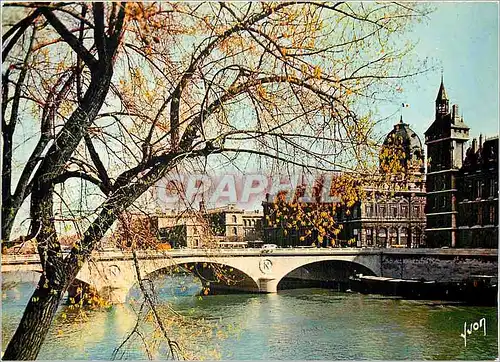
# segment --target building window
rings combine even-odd
[[[247,225],[247,221],[245,218],[243,221],[244,223],[245,228]]]
[[[481,198],[482,193],[481,190],[481,182],[482,181],[478,180],[476,182],[476,198]]]
[[[372,215],[372,206],[370,205],[366,205],[366,215],[367,217],[371,217]]]
[[[373,238],[372,229],[368,228],[367,230],[366,228],[366,241],[367,245],[372,245],[373,243]]]
[[[465,201],[474,199],[473,198],[472,183],[473,182],[467,181],[465,183],[466,190],[465,193]]]
[[[233,229],[233,235],[237,235],[237,228],[235,227],[231,228]]]
[[[402,213],[402,217],[407,218],[408,216],[408,206],[404,205],[402,205],[401,208]]]
[[[379,214],[381,215],[378,215],[384,217],[385,215],[385,206],[379,206]]]
[[[237,218],[236,215],[232,215],[232,222],[235,223],[237,222]]]
[[[385,247],[386,247],[387,235],[386,231],[384,228],[380,228],[378,232],[378,240],[377,242],[378,246]]]
[[[392,206],[391,209],[391,213],[392,217],[396,218],[397,216],[397,206]]]
[[[490,179],[490,189],[489,196],[494,197],[496,197],[497,190],[496,189],[496,181],[494,179]]]
[[[445,196],[444,195],[441,199],[441,203],[443,208],[446,208],[447,204],[447,197]]]
[[[492,205],[490,205],[489,210],[489,218],[490,224],[495,225],[495,207]]]
[[[353,212],[353,218],[357,218],[358,216],[358,211],[357,207],[354,207]]]

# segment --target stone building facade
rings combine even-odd
[[[417,134],[405,123],[401,117],[400,121],[386,137],[380,151],[380,175],[391,175],[383,177],[380,186],[365,187],[365,195],[372,195],[358,202],[349,212],[342,210],[339,216],[339,222],[343,225],[343,229],[339,236],[343,239],[354,239],[357,246],[394,247],[420,247],[425,245],[424,235],[425,223],[425,195],[424,154],[421,141]]]
[[[194,248],[201,247],[206,239],[202,237],[210,232],[208,225],[198,212],[187,210],[183,212],[178,212],[170,210],[162,214],[156,216],[157,220],[157,227],[158,239],[163,242],[167,242],[173,247],[183,247]]]
[[[220,237],[222,241],[231,242],[231,241],[240,242],[259,239],[261,238],[262,222],[263,214],[261,210],[251,210],[251,211],[240,209],[231,204],[223,207],[207,210],[206,213],[207,218],[216,236]]]
[[[194,248],[214,246],[220,246],[228,242],[242,242],[260,239],[262,234],[262,211],[258,210],[248,211],[237,208],[233,205],[207,210],[202,203],[199,211],[189,210],[181,212],[171,211],[157,216],[158,222],[158,234],[160,240],[169,242],[174,247],[182,246],[189,248]]]
[[[457,192],[457,181],[465,152],[465,144],[469,137],[469,128],[460,117],[457,104],[453,106],[450,111],[449,102],[443,82],[442,80],[435,103],[435,119],[425,133],[425,143],[427,147],[427,157],[428,163],[426,183],[427,194],[426,211],[426,231],[428,246],[435,247],[446,245],[452,247],[456,246],[458,227],[457,222],[458,209]]]
[[[342,213],[339,219],[344,228],[339,235],[343,239],[355,239],[355,246],[380,247],[425,247],[424,231],[425,227],[425,215],[424,211],[425,201],[425,192],[422,185],[404,192],[400,191],[394,194],[377,190],[375,198],[361,201],[354,207],[349,215]]]
[[[457,196],[458,212],[457,226],[458,234],[457,247],[479,247],[494,248],[498,247],[498,151],[499,141],[498,137],[484,140],[480,136],[479,143],[474,139],[471,146],[467,151],[462,167],[459,172],[457,183],[458,192]]]
[[[469,128],[459,114],[458,106],[449,107],[449,100],[442,80],[435,103],[435,119],[425,133],[428,162],[426,186],[426,239],[429,247],[498,247],[498,137],[483,142],[481,135],[479,143],[474,139],[470,148],[466,149],[466,143],[469,139]]]

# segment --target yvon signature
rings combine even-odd
[[[483,328],[483,336],[486,336],[486,318],[481,318],[478,322],[470,323],[469,327],[467,327],[467,322],[464,322],[464,330],[462,334],[459,335],[464,339],[465,348],[467,345],[467,335],[472,335],[473,331],[477,331],[481,328]]]

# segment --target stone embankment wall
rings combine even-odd
[[[484,250],[484,252],[477,250],[473,253],[464,250],[464,252],[454,249],[455,255],[449,255],[437,253],[433,255],[406,254],[402,253],[395,254],[385,253],[381,256],[381,276],[388,277],[406,279],[418,279],[433,280],[441,282],[450,282],[466,280],[472,276],[483,275],[498,277],[498,257],[497,253],[490,250]]]

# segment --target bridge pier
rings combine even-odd
[[[277,288],[279,281],[278,279],[271,277],[266,277],[262,278],[259,278],[258,282],[259,290],[260,293],[277,293]]]

